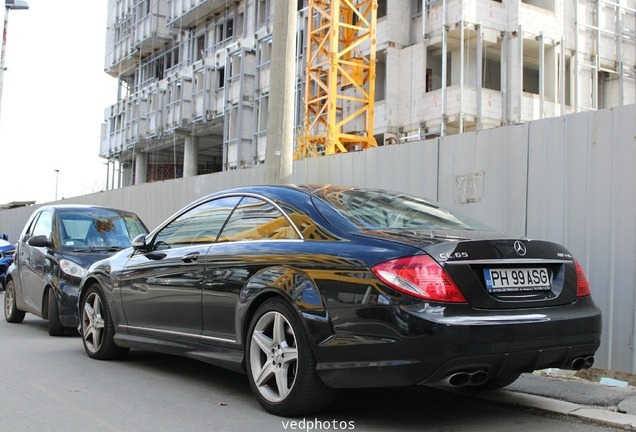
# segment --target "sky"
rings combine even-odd
[[[0,159],[2,178],[0,189],[0,205],[15,201],[35,201],[39,203],[54,201],[57,193],[57,200],[105,190],[107,173],[106,160],[99,157],[101,130],[105,109],[117,102],[117,80],[104,73],[105,45],[107,18],[107,0],[67,0],[63,2],[53,2],[49,0],[27,0],[30,10],[13,10],[9,12],[0,118]]]

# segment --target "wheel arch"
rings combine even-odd
[[[48,300],[50,291],[51,293],[52,291],[56,298],[56,302],[60,303],[59,302],[58,294],[51,284],[47,283],[44,288],[41,301],[42,306],[41,311],[42,315],[41,318],[45,319],[49,319],[49,302]]]
[[[98,278],[94,276],[89,276],[89,277],[82,281],[78,295],[78,313],[80,312],[79,310],[82,303],[86,294],[86,292],[92,285],[97,284],[101,286],[101,285]]]
[[[251,278],[241,291],[239,297],[239,307],[237,313],[237,324],[239,329],[240,341],[244,349],[247,345],[248,332],[250,324],[259,307],[267,301],[273,298],[281,298],[295,310],[310,342],[311,348],[315,355],[317,345],[333,336],[334,332],[324,300],[317,285],[313,279],[302,270],[292,267],[277,266],[261,270]],[[309,302],[301,293],[311,292]],[[245,370],[245,359],[242,366]]]

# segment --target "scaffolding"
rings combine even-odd
[[[575,50],[574,58],[576,71],[577,89],[585,86],[582,82],[583,70],[588,71],[591,85],[591,95],[588,106],[581,99],[581,91],[576,91],[575,110],[595,110],[608,106],[621,106],[625,104],[626,79],[636,80],[636,63],[634,58],[636,50],[636,9],[625,5],[625,1],[618,0],[614,2],[603,0],[575,0],[576,17]],[[629,50],[631,54],[631,64],[626,62],[625,53]],[[610,26],[613,20],[615,27]]]

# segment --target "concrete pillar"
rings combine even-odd
[[[132,185],[132,176],[133,178],[132,172],[133,174],[132,167],[132,161],[126,160],[121,163],[121,170],[122,182],[121,187],[129,186]]]
[[[199,137],[187,136],[186,138],[185,136],[184,154],[183,177],[187,177],[196,176],[198,173],[198,159],[199,141]]]
[[[269,113],[267,127],[267,142],[265,164],[265,184],[280,184],[291,183],[293,156],[293,146],[295,66],[297,16],[297,2],[286,0],[274,0],[274,15],[271,66],[271,78],[269,97]]]
[[[146,183],[148,179],[148,157],[147,153],[139,151],[135,151],[135,185]]]

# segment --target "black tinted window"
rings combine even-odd
[[[218,242],[270,239],[299,239],[298,234],[285,217],[275,206],[268,202],[250,197],[246,197],[240,203],[232,214],[219,239]]]
[[[331,188],[318,194],[327,201],[342,215],[358,226],[371,229],[398,229],[449,230],[491,230],[493,229],[460,213],[446,209],[434,202],[417,197],[401,193],[381,190],[346,188]]]
[[[154,248],[156,250],[179,247],[195,244],[206,243],[211,243],[215,241],[217,236],[230,213],[239,201],[241,197],[228,197],[205,202],[179,216],[163,228],[155,237]]]

